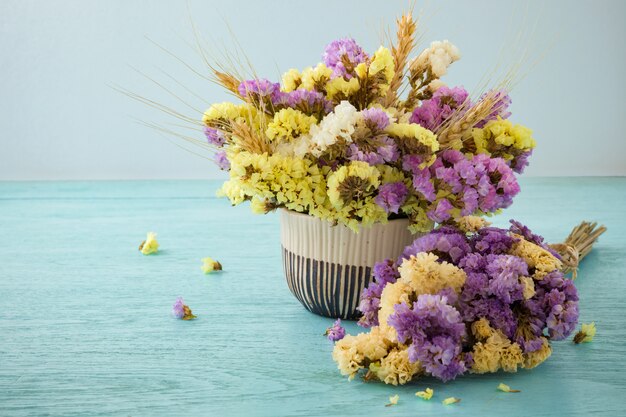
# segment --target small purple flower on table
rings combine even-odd
[[[178,297],[172,307],[172,313],[175,318],[185,320],[191,320],[197,317],[192,314],[191,310],[188,306],[184,304],[184,301],[182,297]]]
[[[342,320],[338,319],[333,323],[333,326],[329,327],[326,331],[324,335],[327,336],[328,340],[335,342],[344,338],[346,333],[344,328],[341,325],[341,321]]]

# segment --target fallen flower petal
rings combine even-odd
[[[503,383],[500,383],[497,388],[498,390],[509,393],[516,393],[521,392],[520,390],[516,390],[512,389],[507,385]]]
[[[197,318],[193,314],[190,308],[186,305],[185,305],[182,297],[178,297],[174,304],[172,308],[172,313],[176,318],[184,320],[191,320]]]
[[[217,261],[216,261],[209,257],[207,257],[202,259],[203,264],[201,267],[202,271],[206,274],[208,274],[215,271],[221,271],[222,269],[222,265]]]
[[[324,334],[328,339],[329,340],[334,342],[340,340],[344,338],[346,333],[344,328],[341,325],[341,320],[337,319],[331,327],[327,328],[325,333]]]
[[[453,397],[451,397],[444,399],[442,402],[442,404],[447,405],[458,403],[462,400],[461,399]]]
[[[140,244],[139,249],[143,255],[149,255],[158,251],[159,245],[156,239],[156,233],[152,232],[149,232],[146,239]]]
[[[397,395],[391,396],[389,398],[389,403],[385,405],[387,407],[395,405],[397,405],[399,399],[399,395],[395,394]]]
[[[434,393],[434,390],[430,388],[426,388],[424,391],[420,391],[416,392],[416,396],[421,398],[425,400],[430,400],[432,397]]]
[[[589,324],[582,324],[581,329],[575,336],[573,340],[575,344],[584,343],[588,343],[592,341],[596,333],[595,321]]]

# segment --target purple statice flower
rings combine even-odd
[[[523,287],[519,280],[520,277],[528,275],[528,266],[522,259],[511,255],[499,255],[491,254],[485,255],[475,252],[467,254],[459,263],[459,267],[466,272],[466,280],[461,293],[458,305],[463,318],[467,322],[471,322],[483,317],[488,319],[493,327],[499,329],[509,337],[513,337],[517,328],[517,320],[511,307],[512,303],[523,300]]]
[[[375,200],[376,204],[383,208],[386,213],[398,213],[401,206],[406,200],[409,190],[403,182],[399,181],[400,182],[388,183],[384,184],[380,187],[379,192]]]
[[[506,208],[512,204],[513,197],[519,193],[520,188],[513,172],[504,159],[500,158],[492,158],[484,154],[478,154],[471,158],[479,178],[476,188],[479,195],[479,209],[484,212],[492,212],[502,208]]]
[[[441,223],[451,218],[451,214],[450,212],[454,207],[450,201],[444,198],[440,200],[437,204],[435,209],[428,211],[427,214],[428,218],[437,223]]]
[[[540,280],[535,282],[535,294],[530,300],[526,300],[524,304],[532,319],[537,336],[541,336],[544,328],[547,328],[549,337],[554,340],[561,340],[569,336],[575,328],[577,324],[579,312],[578,307],[578,296],[577,291],[572,281],[565,278],[562,272],[555,270],[544,277]]]
[[[431,98],[423,101],[420,106],[414,109],[410,119],[410,123],[416,123],[427,129],[434,131],[438,129],[441,125],[460,108],[468,98],[468,92],[462,87],[456,87],[452,88],[444,86],[436,91]]]
[[[214,158],[215,163],[216,163],[221,170],[228,171],[230,168],[230,162],[227,157],[225,151],[219,151],[215,153]]]
[[[362,314],[362,316],[357,323],[359,326],[367,328],[379,325],[378,314],[380,307],[380,300],[383,288],[385,287],[386,283],[381,283],[373,282],[361,291],[359,306],[357,308]]]
[[[241,97],[245,97],[257,100],[267,98],[272,102],[277,101],[281,94],[280,89],[280,84],[272,82],[266,79],[254,79],[250,80],[246,80],[240,83],[238,87],[238,92]]]
[[[521,174],[524,172],[525,167],[529,165],[528,159],[532,156],[532,149],[522,153],[515,157],[511,162],[511,166],[514,172]]]
[[[389,162],[394,163],[399,157],[399,151],[394,140],[386,136],[380,136],[374,139],[378,143],[367,147],[376,146],[372,151],[363,150],[362,147],[354,143],[350,144],[347,151],[347,159],[355,161],[361,161],[366,162],[370,165],[377,165]]]
[[[388,126],[390,122],[389,117],[385,111],[381,109],[377,108],[371,108],[360,111],[366,125],[373,131],[382,131]]]
[[[512,233],[514,233],[523,237],[523,239],[539,246],[546,250],[559,259],[561,259],[560,254],[553,249],[545,242],[543,237],[539,235],[535,234],[526,226],[519,222],[515,220],[511,219],[510,221],[511,225],[509,229]]]
[[[444,381],[452,380],[467,369],[462,354],[462,341],[466,334],[466,329],[458,310],[448,304],[447,296],[424,294],[419,296],[411,309],[405,302],[394,306],[394,313],[388,318],[388,324],[396,330],[399,342],[409,344],[409,360],[414,362],[419,360],[427,372]]]
[[[344,77],[348,79],[352,78],[354,68],[360,63],[364,62],[369,58],[362,48],[358,45],[354,39],[348,38],[333,41],[326,46],[322,59],[325,65],[329,68],[333,70],[333,77]]]
[[[387,283],[395,283],[399,277],[398,265],[391,258],[384,261],[376,263],[373,268],[373,272],[374,282],[370,283],[367,287],[362,290],[358,309],[363,315],[358,324],[363,327],[370,327],[378,325],[378,311],[380,307],[380,298],[383,290]]]
[[[495,227],[484,227],[477,232],[471,239],[471,245],[475,251],[481,254],[502,254],[508,252],[517,240],[509,235],[507,230]]]
[[[398,270],[398,265],[391,259],[387,259],[384,261],[376,263],[373,268],[373,275],[376,282],[381,283],[395,283],[400,276]]]
[[[542,339],[539,337],[527,340],[520,336],[516,337],[516,341],[521,347],[524,353],[528,353],[537,351],[542,347],[543,343]]]
[[[449,227],[444,227],[434,230],[417,239],[410,245],[406,247],[402,255],[406,260],[420,252],[431,252],[438,256],[440,261],[450,262],[455,265],[472,250],[465,235],[457,229]]]
[[[421,156],[415,155],[405,155],[403,158],[403,170],[411,172],[413,176],[413,186],[415,190],[421,194],[427,201],[431,202],[436,199],[436,193],[434,185],[431,179],[430,169],[426,168],[420,168],[420,164],[424,162]]]
[[[486,318],[494,328],[500,330],[510,339],[514,336],[517,329],[517,319],[510,305],[497,298],[491,297],[481,297],[479,296],[471,298],[467,301],[463,301],[466,296],[462,293],[459,308],[465,322],[472,322],[482,317]],[[473,274],[473,277],[477,277],[479,274]]]
[[[326,331],[325,335],[327,336],[328,340],[335,342],[344,338],[346,333],[345,330],[341,325],[341,319],[337,319],[333,324],[333,326],[329,327]]]
[[[301,111],[306,114],[316,114],[325,115],[329,113],[333,110],[333,105],[331,101],[327,100],[323,94],[317,91],[313,91],[301,89],[299,89],[286,93],[279,92],[273,95],[273,103],[276,108],[289,107]]]
[[[487,255],[487,264],[485,269],[490,278],[488,289],[489,294],[494,296],[507,304],[510,304],[523,299],[523,287],[519,279],[524,276],[528,276],[528,266],[524,260],[516,256],[510,255]]]
[[[185,306],[184,301],[182,297],[178,297],[172,307],[172,313],[175,318],[181,319],[185,316],[185,312],[184,308]]]
[[[502,90],[498,91],[493,91],[484,93],[479,99],[479,102],[483,100],[488,96],[493,96],[496,102],[493,108],[493,112],[484,119],[478,123],[477,123],[475,127],[480,128],[484,127],[490,120],[496,120],[499,116],[503,119],[507,119],[512,114],[508,110],[509,106],[511,105],[512,101],[506,90]]]
[[[225,144],[226,140],[224,133],[220,130],[214,128],[208,127],[204,127],[204,133],[208,143],[217,147],[221,147]]]

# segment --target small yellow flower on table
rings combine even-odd
[[[156,239],[156,233],[152,232],[149,232],[146,239],[140,244],[139,249],[143,255],[149,255],[157,252],[159,247],[159,243]]]
[[[209,257],[207,257],[202,259],[203,264],[201,267],[202,271],[206,274],[208,274],[217,271],[221,271],[222,269],[222,265],[217,261]]]

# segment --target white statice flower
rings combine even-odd
[[[458,48],[447,40],[442,41],[436,41],[431,43],[430,47],[426,49],[416,57],[412,64],[413,67],[421,71],[425,71],[426,69],[430,69],[433,75],[438,78],[446,74],[447,72],[447,68],[454,62],[460,60],[460,52]]]
[[[306,154],[310,153],[313,147],[311,140],[311,136],[308,134],[304,134],[288,142],[282,142],[276,147],[275,152],[279,154],[284,157],[294,157],[303,158]]]
[[[311,152],[314,156],[318,157],[330,146],[336,143],[340,138],[348,143],[352,142],[351,136],[355,130],[355,126],[360,117],[360,114],[355,107],[351,105],[348,101],[341,101],[330,114],[324,117],[318,125],[312,125],[309,132],[311,145]]]

